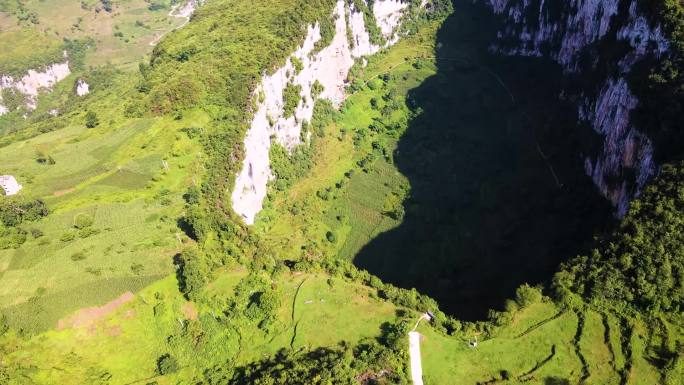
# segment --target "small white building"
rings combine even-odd
[[[0,186],[4,191],[5,195],[9,195],[8,196],[17,194],[22,188],[22,187],[13,176],[9,175],[2,175],[0,178]]]

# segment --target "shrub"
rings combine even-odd
[[[311,95],[315,100],[324,90],[324,86],[317,80],[316,79],[312,86],[311,91]]]
[[[83,213],[76,215],[74,219],[74,227],[78,229],[83,229],[92,225],[94,220],[93,219],[90,215]]]
[[[14,227],[10,228],[4,228],[0,227],[0,250],[5,249],[14,249],[18,248],[26,241],[27,233],[23,229]]]
[[[542,297],[541,289],[537,287],[533,287],[527,284],[524,284],[516,289],[515,297],[515,301],[520,308],[525,308],[533,304],[537,303],[541,301]]]
[[[296,75],[297,74],[303,70],[303,65],[302,61],[298,58],[293,56],[291,59],[291,61],[295,70]]]
[[[171,355],[167,353],[158,358],[157,363],[157,371],[160,375],[164,375],[174,373],[178,371],[179,367],[176,358]]]
[[[60,236],[60,241],[64,242],[68,242],[73,241],[76,237],[77,233],[76,232],[72,230],[68,230],[67,232],[63,233],[61,237]]]
[[[283,93],[284,113],[284,117],[288,118],[294,115],[296,108],[299,103],[301,99],[301,93],[302,89],[300,85],[295,85],[291,83],[288,83],[285,88]]]
[[[93,128],[99,125],[99,120],[96,113],[92,111],[88,111],[85,116],[85,124],[87,128]]]
[[[56,162],[52,156],[46,153],[42,150],[37,150],[36,153],[36,162],[37,162],[44,165],[52,165],[56,164]]]
[[[93,235],[99,234],[100,231],[91,227],[87,227],[79,230],[78,229],[78,234],[79,238],[87,238]]]
[[[102,5],[104,10],[109,13],[112,11],[112,5],[111,0],[101,0]]]

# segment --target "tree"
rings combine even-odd
[[[557,297],[568,298],[573,293],[587,298],[596,304],[616,308],[632,307],[637,310],[651,312],[663,311],[677,313],[684,308],[684,262],[684,218],[684,161],[673,165],[664,165],[657,180],[643,191],[640,197],[631,203],[630,210],[616,230],[600,239],[596,248],[587,256],[578,257],[565,264],[554,279],[553,284]]]
[[[533,304],[540,302],[542,298],[542,294],[540,289],[536,287],[533,287],[527,284],[524,284],[516,289],[515,300],[520,308],[525,308]]]
[[[99,121],[97,116],[95,112],[91,111],[88,111],[85,116],[85,123],[86,127],[91,128],[93,128],[99,125]]]
[[[171,355],[167,353],[158,358],[157,363],[157,370],[159,374],[164,375],[177,372],[179,368],[176,358]]]
[[[35,221],[43,217],[48,215],[49,211],[43,200],[24,200],[26,199],[12,197],[0,200],[0,221],[4,226],[11,227],[17,226],[25,221]]]
[[[109,13],[112,12],[112,7],[111,0],[101,0],[101,2],[105,11]]]
[[[209,270],[204,257],[195,248],[188,248],[178,255],[176,260],[177,268],[177,276],[180,290],[188,299],[192,299],[197,293],[208,281]]]

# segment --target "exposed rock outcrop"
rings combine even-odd
[[[0,75],[0,115],[10,112],[8,107],[3,102],[1,93],[5,90],[13,90],[23,97],[24,101],[23,105],[26,109],[31,111],[36,109],[37,105],[37,98],[40,92],[46,91],[50,91],[53,86],[70,75],[69,61],[65,60],[64,62],[52,64],[48,66],[43,70],[35,70],[31,69],[20,79],[15,79],[11,76],[5,75]]]
[[[626,79],[634,64],[648,56],[659,58],[668,51],[668,42],[658,25],[651,25],[639,11],[639,4],[637,0],[621,2],[617,0],[572,0],[565,2],[555,2],[544,0],[486,0],[493,10],[505,18],[504,26],[498,33],[498,41],[491,47],[492,51],[509,55],[542,56],[551,58],[560,64],[568,76],[598,74],[599,81],[581,92],[579,96],[578,121],[587,123],[605,139],[601,153],[586,155],[585,169],[599,189],[615,206],[620,217],[625,213],[631,200],[658,170],[653,158],[653,147],[650,140],[633,125],[630,115],[638,104],[638,100],[632,92]],[[612,43],[624,41],[625,49],[617,58],[602,58],[597,48],[604,41]]]
[[[335,106],[339,106],[345,98],[345,84],[348,73],[357,58],[376,53],[382,48],[372,43],[361,11],[347,5],[345,1],[339,0],[334,8],[335,34],[329,45],[318,52],[314,52],[315,44],[321,40],[320,26],[316,24],[308,27],[307,35],[302,45],[283,66],[270,75],[265,74],[254,96],[258,101],[257,109],[244,141],[245,157],[242,170],[237,177],[232,197],[233,210],[248,224],[253,224],[266,196],[268,183],[273,177],[269,162],[269,155],[272,139],[289,150],[302,143],[302,122],[309,122],[312,118],[316,98],[328,99]],[[376,0],[373,4],[374,17],[388,45],[397,41],[399,36],[397,29],[409,4],[395,0]],[[289,83],[301,87],[301,98],[292,116],[285,116],[283,93]],[[314,95],[312,89],[317,82],[323,87],[319,95]],[[297,72],[292,57],[301,64],[301,69]],[[347,31],[348,25],[351,30],[348,38]]]
[[[79,79],[76,84],[76,94],[79,96],[83,96],[87,95],[90,91],[90,87],[88,83],[84,80],[83,79]]]

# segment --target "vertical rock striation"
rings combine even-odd
[[[566,2],[543,0],[485,0],[495,13],[503,16],[504,24],[490,50],[501,54],[549,57],[559,63],[568,76],[592,77],[596,79],[589,85],[583,85],[578,94],[578,122],[588,124],[603,137],[603,146],[599,153],[586,155],[584,168],[601,192],[613,203],[620,217],[625,213],[631,200],[657,171],[653,156],[652,142],[632,124],[631,114],[640,102],[631,90],[627,80],[634,64],[648,57],[657,59],[668,52],[668,42],[659,25],[652,25],[639,10],[638,0],[625,1],[611,0],[570,0]],[[602,58],[604,51],[599,49],[602,44],[609,44],[613,49],[620,48],[619,52]]]
[[[232,196],[232,207],[247,224],[253,224],[256,216],[261,209],[267,192],[267,184],[273,177],[269,161],[269,154],[272,140],[290,150],[303,143],[302,123],[311,121],[317,97],[328,100],[336,107],[344,101],[347,76],[356,59],[379,52],[381,47],[372,43],[365,21],[363,12],[342,0],[338,0],[333,12],[335,34],[329,45],[318,52],[314,52],[316,44],[321,38],[320,26],[316,24],[308,27],[307,34],[303,44],[287,60],[285,65],[269,75],[265,73],[253,96],[257,101],[257,108],[244,141],[245,156],[242,169],[237,176]],[[388,46],[399,39],[398,28],[409,3],[396,0],[376,0],[373,4],[373,15]],[[292,116],[285,116],[283,95],[288,84],[301,87],[300,99]],[[315,84],[323,87],[318,95],[313,89]]]

